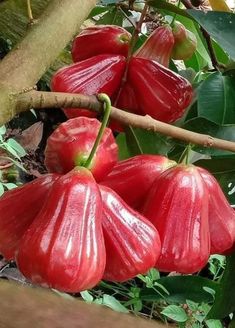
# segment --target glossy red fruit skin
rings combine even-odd
[[[118,26],[112,25],[101,25],[95,26],[88,27],[82,30],[80,34],[74,39],[71,52],[74,63],[88,58],[102,54],[116,54],[121,55],[126,57],[128,53],[129,45],[131,38],[131,34],[123,28]]]
[[[155,266],[161,271],[170,272],[174,271],[187,274],[193,273],[202,269],[206,264],[210,254],[210,240],[208,218],[208,192],[205,184],[197,168],[191,165],[179,165],[165,171],[160,177],[156,179],[148,195],[143,211],[143,215],[149,219],[157,229],[159,233],[162,246],[161,254]]]
[[[116,164],[111,172],[101,183],[101,184],[106,186],[112,189],[130,206],[134,208],[139,209],[145,201],[146,195],[148,191],[152,185],[155,179],[164,171],[177,163],[170,160],[164,156],[156,155],[138,155],[128,159],[121,161]]]
[[[100,193],[97,185],[91,173],[86,168],[76,167],[76,168],[56,181],[53,186],[47,200],[42,209],[23,236],[19,247],[19,251],[16,258],[19,269],[26,278],[30,279],[33,283],[67,292],[78,292],[95,286],[102,278],[105,266],[106,258],[101,222],[102,218],[102,202]]]
[[[133,88],[129,82],[126,82],[123,86],[117,101],[117,108],[125,110],[130,112],[133,113],[141,115],[143,114],[140,109],[139,106],[135,92]]]
[[[206,170],[202,168],[198,168],[199,172],[204,180],[208,190],[209,196],[209,224],[211,244],[211,254],[224,254],[228,250],[232,248],[235,242],[235,213],[228,202],[219,185],[215,178]]]
[[[73,169],[76,166],[83,165],[86,161],[96,140],[101,124],[97,119],[92,119],[84,117],[80,117],[71,119],[61,124],[51,135],[48,139],[45,151],[45,165],[49,172],[66,173]],[[101,141],[93,158],[91,165],[89,169],[97,181],[99,181],[104,178],[112,169],[118,160],[118,147],[114,138],[112,132],[109,128],[106,128]]]
[[[105,93],[111,97],[116,91],[119,88],[125,68],[125,57],[120,55],[113,55],[102,54],[104,55],[99,55],[63,68],[56,72],[51,81],[51,90],[55,92],[59,92],[78,93],[86,95],[91,95],[101,93]],[[97,114],[86,109],[74,109],[68,108],[63,110],[68,118],[83,116],[92,117],[96,117]]]
[[[157,61],[160,64],[166,67],[169,67],[169,63],[174,45],[175,41],[172,31],[171,27],[169,25],[165,25],[159,27],[152,32],[144,43],[134,54],[135,57],[148,59]]]
[[[24,233],[33,221],[43,205],[54,182],[59,178],[59,174],[46,174],[18,188],[5,192],[3,196],[0,199],[0,253],[8,260],[13,260],[15,256],[15,252],[17,251],[19,243]]]
[[[175,21],[172,30],[175,42],[174,46],[172,50],[172,58],[178,60],[185,60],[189,59],[193,55],[196,50],[197,46],[197,39],[195,35],[190,31],[185,28],[185,27],[182,23]]]
[[[102,186],[100,186],[103,204],[103,219],[102,223],[106,250],[106,266],[103,279],[111,281],[123,282],[147,271],[154,266],[160,254],[161,245],[159,236],[157,231],[151,223],[141,215],[128,206],[112,189]]]
[[[141,115],[143,114],[140,109],[137,100],[135,92],[133,88],[128,81],[121,88],[120,92],[118,92],[118,94],[114,99],[113,103],[117,108],[136,114]],[[110,120],[110,124],[109,126],[113,131],[122,132],[123,132],[123,126],[118,122],[114,120]]]
[[[128,81],[132,84],[141,110],[144,114],[148,114],[155,119],[168,123],[171,123],[182,117],[186,109],[190,105],[193,95],[193,90],[191,84],[184,78],[154,61],[141,58],[132,58],[129,65],[128,76]]]

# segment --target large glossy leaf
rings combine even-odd
[[[127,146],[129,151],[132,156],[142,153],[151,154],[157,154],[166,155],[168,152],[172,147],[172,139],[159,134],[152,131],[148,131],[143,129],[137,128],[128,128],[126,132],[126,136]]]
[[[231,76],[227,75],[223,75],[217,72],[210,75],[201,85],[198,89],[198,116],[203,117],[218,124],[235,124],[235,78]]]
[[[205,12],[197,10],[187,10],[188,13],[200,24],[223,49],[235,60],[235,47],[234,43],[235,27],[235,14],[231,13],[211,11]]]
[[[126,141],[126,137],[125,133],[119,133],[117,137],[116,136],[116,141],[118,145],[119,154],[118,158],[120,159],[118,160],[123,160],[128,158],[131,157],[131,156],[128,149]]]
[[[226,266],[226,268],[220,283],[218,292],[215,297],[215,301],[211,310],[208,315],[208,318],[215,319],[220,319],[226,317],[231,313],[235,311],[235,257],[235,253],[231,256],[227,257]]]
[[[164,298],[167,302],[184,303],[188,300],[200,303],[203,302],[213,302],[213,295],[207,291],[207,288],[212,289],[212,293],[213,291],[217,292],[219,287],[217,283],[205,278],[198,276],[171,276],[169,277],[164,277],[158,280],[157,279],[157,283],[163,286],[169,293],[169,295],[162,293],[162,290],[155,287],[155,289],[150,288],[146,288],[142,289],[140,295],[141,299],[149,301],[157,301]],[[157,289],[160,293],[155,290]]]
[[[226,126],[222,125],[219,125],[204,118],[197,117],[199,118],[195,118],[188,121],[184,124],[183,128],[196,132],[208,135],[222,139],[230,141],[235,141],[235,125],[230,125]],[[196,146],[196,144],[193,148],[194,150],[204,154],[207,154],[213,156],[235,157],[235,153],[228,151],[211,148],[207,148],[202,146]]]

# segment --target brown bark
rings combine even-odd
[[[233,142],[212,137],[208,135],[197,133],[158,121],[147,115],[146,116],[142,116],[134,114],[112,107],[111,116],[114,119],[125,125],[129,125],[133,127],[136,127],[154,131],[170,137],[185,141],[185,142],[204,146],[204,147],[221,149],[235,152],[235,143]],[[86,96],[78,94],[59,93],[31,91],[18,96],[17,99],[17,112],[28,110],[31,108],[70,108],[74,107],[85,108],[98,112],[102,111],[102,104],[93,96]]]
[[[102,306],[93,304],[87,304],[78,300],[69,300],[54,294],[50,291],[39,288],[33,288],[22,286],[7,282],[2,280],[0,286],[0,307],[1,311],[0,320],[0,327],[15,328],[62,328],[66,327],[71,328],[123,328],[162,328],[166,326],[156,321],[152,322],[129,315],[116,312]]]
[[[0,121],[5,122],[11,119],[16,113],[13,99],[11,95],[33,87],[37,82],[77,31],[91,10],[96,5],[96,0],[52,0],[41,16],[36,24],[31,27],[25,37],[0,63],[0,73],[1,77],[0,88]]]

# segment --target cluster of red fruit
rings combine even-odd
[[[131,35],[124,28],[115,26],[95,26],[84,29],[74,40],[72,50],[72,56],[75,63],[58,71],[52,78],[51,89],[58,92],[80,93],[90,95],[101,93],[106,93],[118,108],[142,115],[148,114],[154,118],[169,123],[181,118],[191,101],[193,93],[191,84],[184,78],[168,69],[170,57],[185,59],[192,55],[196,47],[196,40],[192,33],[187,31],[182,24],[176,22],[173,28],[167,25],[157,28],[148,38],[141,48],[136,51],[133,55],[129,54]],[[68,118],[82,116],[93,117],[97,115],[85,109],[64,109]]]
[[[50,173],[43,176],[19,188],[6,192],[0,200],[0,253],[8,259],[15,259],[21,272],[34,283],[69,292],[76,292],[93,287],[102,279],[113,281],[124,281],[146,271],[152,267],[168,272],[175,271],[183,273],[193,273],[203,268],[211,253],[223,254],[232,250],[235,240],[235,213],[230,206],[213,176],[204,169],[191,165],[178,164],[163,156],[153,155],[140,155],[117,163],[117,147],[111,131],[107,127],[89,170],[81,166],[88,157],[101,124],[95,119],[81,117],[72,119],[60,125],[49,138],[45,153],[45,163]]]
[[[191,165],[178,164],[163,156],[151,155],[142,155],[118,162],[118,149],[111,130],[106,128],[93,158],[89,160],[101,123],[94,118],[76,117],[60,125],[48,139],[45,155],[45,165],[50,173],[14,190],[6,192],[0,200],[0,252],[7,260],[15,260],[21,272],[34,283],[69,292],[76,292],[93,287],[102,279],[113,281],[124,281],[155,267],[162,271],[170,272],[193,273],[204,267],[211,253],[223,254],[232,250],[235,242],[235,213],[231,208],[218,184],[211,174],[205,170]],[[142,47],[130,58],[126,59],[128,53],[130,34],[120,27],[94,27],[84,30],[74,41],[72,52],[74,60],[78,62],[57,72],[52,80],[52,89],[56,91],[77,92],[89,95],[104,92],[114,99],[118,107],[141,114],[145,113],[163,121],[171,122],[182,116],[192,97],[192,88],[188,81],[168,69],[170,55],[179,56],[177,49],[177,34],[181,42],[184,29],[179,25],[174,28],[163,26],[153,32]],[[89,116],[94,115],[85,109],[75,110],[66,109],[67,116]],[[195,44],[185,32],[188,44]],[[124,73],[126,80],[122,82]]]

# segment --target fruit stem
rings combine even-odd
[[[189,164],[189,155],[191,151],[192,147],[191,144],[188,144],[187,146],[182,153],[179,159],[178,163],[187,164],[185,165]]]
[[[111,111],[111,101],[108,95],[104,94],[105,93],[101,93],[97,95],[98,100],[104,103],[104,116],[97,136],[94,144],[88,158],[83,166],[89,169],[92,162],[94,156],[101,140],[103,136],[104,132],[109,120],[109,118]]]
[[[175,12],[172,20],[170,24],[170,27],[174,28],[173,27],[174,23],[176,19],[177,14]],[[177,6],[175,7],[179,8],[180,6],[181,0],[179,0]]]
[[[144,7],[139,20],[138,23],[137,23],[132,36],[129,51],[127,57],[127,63],[129,62],[132,55],[133,54],[135,45],[138,39],[139,33],[141,32],[141,28],[147,13],[149,7],[147,3],[145,3]]]
[[[120,87],[114,102],[114,106],[116,106],[120,96],[123,88],[127,79],[128,70],[129,66],[129,63],[133,54],[135,45],[138,39],[139,33],[141,32],[141,28],[145,18],[148,11],[149,7],[147,3],[145,3],[144,7],[139,20],[134,29],[134,31],[131,38],[130,45],[129,50],[128,48],[128,53],[126,61],[126,66],[122,79]]]

